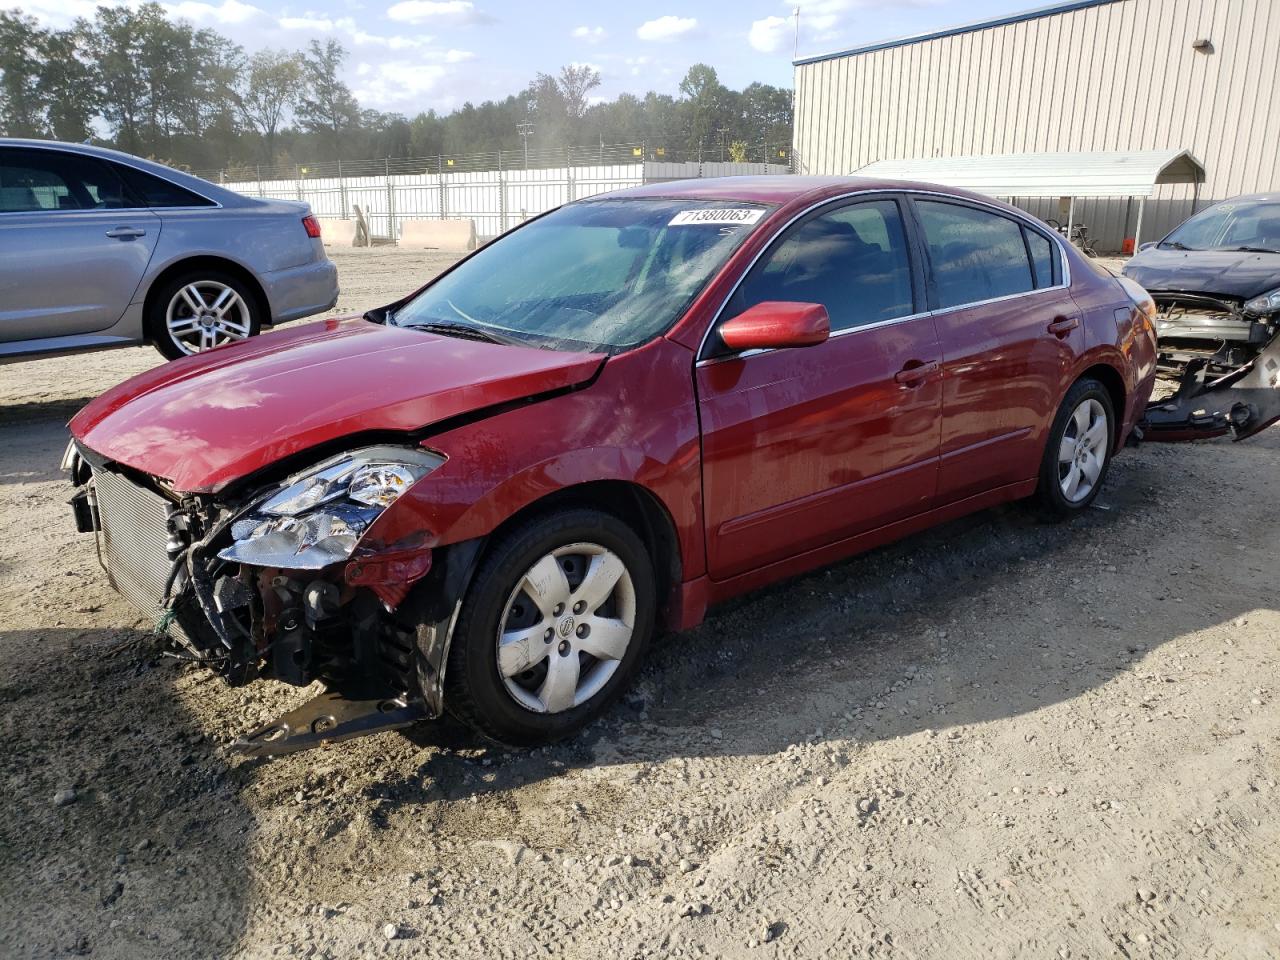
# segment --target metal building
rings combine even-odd
[[[1280,188],[1280,0],[1071,0],[1019,14],[795,61],[794,165],[802,173],[849,174],[877,161],[1028,152],[1187,150],[1205,167],[1198,206],[1241,194]],[[1074,211],[1103,249],[1118,250],[1136,226],[1137,205],[1128,198],[1082,200]],[[1192,212],[1196,190],[1188,185],[1161,185],[1146,205],[1143,239],[1157,239]],[[1041,216],[1058,216],[1058,198],[1015,201]]]

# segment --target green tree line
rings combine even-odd
[[[680,84],[679,95],[623,93],[612,101],[591,103],[591,94],[602,82],[597,70],[575,64],[553,74],[539,73],[523,91],[442,114],[430,109],[413,116],[362,108],[341,76],[347,53],[337,41],[312,41],[304,51],[263,50],[250,54],[216,31],[169,18],[158,3],[133,7],[99,7],[92,19],[80,19],[67,29],[47,29],[18,9],[0,12],[0,135],[80,141],[93,140],[190,169],[223,169],[305,161],[419,157],[522,149],[519,124],[532,124],[529,149],[645,141],[650,155],[676,159],[777,159],[777,148],[791,139],[791,93],[759,82],[736,92],[721,84],[713,67],[695,63]]]

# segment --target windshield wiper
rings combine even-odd
[[[1159,245],[1164,248],[1188,251],[1193,249],[1177,241],[1167,241]]]
[[[1246,245],[1242,245],[1231,249],[1234,251],[1239,252],[1269,253],[1271,254],[1280,253],[1279,251],[1273,249]]]
[[[508,337],[465,324],[442,321],[423,321],[398,324],[406,329],[416,329],[503,345],[515,345],[519,342],[513,338]]]

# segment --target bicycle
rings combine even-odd
[[[1096,258],[1099,254],[1092,245],[1086,225],[1078,222],[1071,224],[1069,237],[1067,229],[1057,220],[1049,218],[1044,221],[1088,256]]]

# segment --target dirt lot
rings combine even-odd
[[[162,656],[148,629],[104,583],[90,539],[73,534],[58,466],[68,416],[90,396],[157,361],[149,350],[135,349],[0,367],[0,901],[0,955],[20,957],[638,957],[1280,957],[1280,667],[1280,517],[1275,506],[1280,430],[1252,441],[1126,451],[1097,508],[1070,526],[1043,526],[1021,507],[988,512],[742,600],[690,633],[660,640],[634,694],[576,741],[528,754],[493,749],[445,721],[265,763],[228,756],[226,742],[309,694],[263,684],[237,691]],[[427,256],[362,251],[341,256],[344,310],[383,302],[441,264]]]

